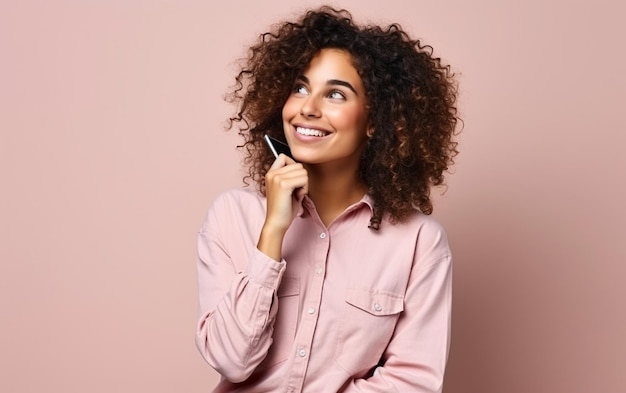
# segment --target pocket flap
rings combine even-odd
[[[346,302],[356,307],[373,315],[379,316],[396,314],[402,312],[404,308],[404,302],[403,295],[388,292],[364,289],[348,289],[346,298]]]
[[[277,291],[277,297],[291,296],[298,295],[300,290],[299,277],[290,277],[284,276],[281,282]]]

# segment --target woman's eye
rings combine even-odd
[[[308,94],[308,90],[304,86],[300,85],[296,85],[294,89],[294,93],[304,95]]]
[[[333,99],[341,99],[341,100],[345,99],[345,95],[341,92],[337,90],[336,90],[329,92],[329,97]]]

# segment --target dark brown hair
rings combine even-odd
[[[350,54],[355,68],[363,81],[368,103],[368,124],[373,133],[362,156],[359,171],[360,178],[369,188],[369,193],[374,201],[374,213],[370,226],[377,229],[385,214],[392,223],[401,222],[417,209],[431,215],[433,207],[430,197],[430,187],[443,184],[444,175],[457,153],[457,144],[453,139],[458,120],[456,104],[457,84],[449,66],[433,55],[433,48],[413,39],[397,23],[386,26],[356,26],[349,11],[323,7],[306,12],[298,22],[283,22],[260,36],[259,41],[249,49],[249,55],[236,78],[236,83],[226,100],[238,104],[238,112],[230,120],[227,128],[231,129],[236,123],[243,138],[244,163],[249,169],[244,181],[253,180],[261,192],[265,191],[264,177],[274,158],[263,143],[263,135],[268,134],[283,141],[282,108],[292,89],[296,78],[304,72],[313,57],[323,48],[334,48],[344,50]]]

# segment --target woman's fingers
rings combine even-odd
[[[279,156],[280,159],[281,155],[284,159],[287,165],[292,164],[298,163],[290,157],[286,155],[281,153]]]
[[[297,163],[287,156],[279,155],[266,174],[266,191],[267,203],[266,224],[277,228],[281,230],[286,230],[291,224],[297,212],[297,204],[294,199],[300,201],[308,189],[308,173],[301,163]]]
[[[296,164],[297,162],[290,157],[286,155],[281,153],[275,160],[269,169],[269,171],[283,167],[287,165]]]
[[[287,163],[286,158],[289,158],[283,154],[280,154],[275,160],[271,166],[270,165],[269,171],[283,167],[288,164]]]
[[[302,164],[296,162],[288,156],[280,154],[271,166],[265,177],[265,187],[267,202],[267,210],[265,220],[257,246],[260,251],[276,260],[281,260],[282,241],[285,233],[293,221],[299,208],[299,203],[308,191],[308,173]]]
[[[298,167],[286,166],[273,171],[273,173],[268,173],[266,180],[266,187],[270,187],[281,186],[281,188],[288,187],[292,187],[292,192],[297,187],[302,187],[308,179],[307,171],[302,167]]]
[[[303,164],[296,163],[285,165],[278,158],[270,168],[266,175],[266,188],[270,188],[272,189],[276,187],[287,188],[291,188],[291,192],[295,190],[295,188],[304,186],[308,179],[308,175],[306,169],[301,165]]]

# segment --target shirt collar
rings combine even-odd
[[[310,214],[310,212],[316,210],[315,206],[313,202],[306,194],[299,202],[298,200],[299,206],[297,216],[302,217],[306,214]],[[372,198],[369,194],[365,194],[359,201],[346,208],[345,212],[352,211],[357,209],[364,205],[368,206],[373,215],[373,207],[374,203]]]

